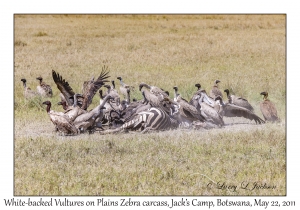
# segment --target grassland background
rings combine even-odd
[[[14,195],[285,195],[286,191],[286,138],[285,127],[286,105],[286,29],[285,15],[82,15],[15,15],[14,36],[14,88],[15,148]],[[69,83],[76,92],[80,92],[82,82],[94,76],[98,76],[104,64],[109,66],[111,78],[116,80],[116,76],[122,76],[125,82],[137,87],[140,82],[144,82],[161,87],[172,92],[172,87],[176,85],[184,98],[190,99],[195,90],[194,84],[199,82],[206,91],[210,89],[214,80],[219,78],[221,89],[229,88],[235,94],[246,97],[253,105],[257,114],[262,117],[259,108],[259,103],[262,99],[259,92],[268,91],[271,99],[276,105],[282,122],[277,124],[255,125],[247,120],[235,119],[225,119],[227,123],[239,123],[220,129],[205,131],[171,131],[142,135],[138,134],[98,135],[82,135],[75,137],[63,137],[57,136],[44,108],[41,104],[43,98],[27,101],[23,98],[23,90],[21,78],[26,78],[29,86],[34,90],[37,85],[36,76],[43,76],[44,80],[53,87],[54,95],[50,102],[59,102],[59,92],[55,85],[51,76],[52,69],[60,73]],[[266,183],[277,186],[275,190],[231,191],[206,187],[211,180],[238,185],[244,181]],[[99,96],[95,96],[91,108],[99,102]],[[140,91],[135,91],[132,97],[141,98]],[[52,109],[62,111],[62,108],[54,105]]]

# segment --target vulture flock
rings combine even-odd
[[[85,81],[82,86],[82,93],[75,93],[67,81],[58,73],[52,70],[52,76],[55,83],[60,92],[60,100],[57,104],[63,106],[64,112],[58,112],[51,109],[52,104],[49,100],[43,102],[51,121],[55,127],[55,131],[61,135],[76,135],[87,132],[90,133],[98,132],[102,134],[115,133],[127,131],[138,131],[144,133],[150,131],[166,130],[180,128],[203,129],[219,128],[224,126],[223,117],[242,117],[250,120],[254,120],[256,124],[261,124],[267,121],[274,122],[279,120],[275,106],[268,98],[268,92],[260,92],[263,97],[260,107],[264,120],[254,113],[253,107],[246,99],[230,94],[228,89],[221,91],[218,87],[219,80],[215,80],[213,86],[208,95],[206,91],[202,89],[200,84],[195,84],[196,89],[194,94],[189,101],[183,98],[180,94],[180,89],[174,85],[174,98],[170,98],[170,93],[161,88],[144,83],[140,83],[139,90],[143,98],[142,100],[130,99],[130,92],[134,91],[134,87],[124,83],[122,77],[116,77],[120,82],[119,92],[116,88],[114,81],[109,81],[108,71],[106,66],[104,66],[98,78]],[[38,77],[39,83],[35,92],[26,86],[26,79],[21,79],[24,87],[24,96],[28,99],[39,95],[43,97],[53,97],[52,88],[43,81],[42,77]],[[99,105],[92,109],[88,109],[95,94],[99,94],[100,98]],[[224,100],[223,93],[226,93],[226,101]]]

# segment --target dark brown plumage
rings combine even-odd
[[[232,95],[230,94],[228,89],[225,89],[224,92],[226,92],[228,98],[228,102],[231,104],[237,105],[238,106],[243,107],[253,112],[254,110],[254,109],[250,103],[245,99],[241,97],[236,97],[238,96]]]
[[[82,93],[83,95],[82,109],[86,110],[92,102],[92,100],[97,91],[106,83],[104,82],[108,82],[108,80],[105,80],[111,76],[108,76],[109,71],[107,71],[107,67],[105,65],[102,69],[100,76],[95,80],[94,79],[94,78],[90,80],[88,84],[87,83],[86,91]]]
[[[86,110],[91,103],[93,98],[96,93],[101,87],[101,86],[105,84],[105,82],[109,82],[105,79],[109,78],[107,68],[105,65],[102,69],[100,76],[95,80],[93,78],[85,83],[83,88],[84,92],[82,93],[83,97],[82,101],[80,98],[81,105],[80,105],[82,109]],[[57,73],[53,70],[52,71],[52,75],[53,79],[57,86],[57,87],[60,91],[64,97],[65,100],[68,106],[69,106],[73,105],[74,101],[72,99],[75,93],[67,81],[64,79]]]
[[[53,79],[57,86],[57,87],[60,91],[64,97],[65,100],[68,106],[69,106],[73,105],[74,102],[72,98],[75,94],[73,90],[69,84],[66,80],[62,78],[62,76],[57,73],[53,70],[52,71],[52,75]]]
[[[261,92],[260,95],[263,95],[263,102],[260,103],[260,109],[263,115],[265,120],[271,122],[280,121],[280,120],[277,114],[277,110],[275,106],[268,98],[268,92]]]

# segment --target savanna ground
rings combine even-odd
[[[104,15],[15,15],[14,36],[14,133],[14,195],[286,195],[286,51],[286,15]],[[111,79],[115,79],[118,88],[117,76],[122,76],[125,82],[135,86],[136,90],[131,96],[138,99],[143,98],[137,88],[140,81],[164,88],[173,94],[172,87],[176,85],[183,97],[189,100],[196,89],[194,83],[201,83],[202,87],[209,91],[215,78],[221,80],[220,90],[228,88],[232,93],[247,98],[254,107],[256,115],[262,116],[258,106],[262,98],[259,93],[263,91],[269,91],[269,98],[276,104],[281,123],[257,125],[247,119],[224,119],[227,125],[223,128],[210,130],[179,130],[145,134],[133,133],[108,135],[88,134],[72,137],[63,137],[56,134],[42,103],[45,99],[38,98],[31,100],[24,100],[21,78],[26,78],[28,87],[35,89],[38,84],[36,77],[42,76],[45,82],[52,86],[54,95],[50,100],[55,105],[59,100],[59,91],[56,87],[51,75],[52,68],[62,75],[76,92],[80,92],[83,81],[98,76],[103,65],[109,66]],[[259,189],[249,190],[241,189],[241,184],[249,183],[248,189],[252,188],[254,182],[277,187],[272,189]],[[228,189],[218,189],[221,184],[238,186],[236,191]],[[97,94],[89,108],[95,107],[100,101]],[[53,105],[54,110],[63,111],[61,107]]]

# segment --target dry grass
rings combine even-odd
[[[15,68],[14,72],[15,116],[15,195],[255,195],[286,195],[285,139],[286,93],[285,15],[279,15],[132,15],[15,15]],[[54,97],[50,100],[54,103],[59,100],[59,92],[51,77],[51,69],[56,70],[67,80],[76,92],[80,92],[82,82],[99,74],[104,64],[109,66],[111,78],[116,80],[116,76],[122,76],[125,82],[137,86],[141,81],[167,89],[172,93],[172,87],[177,85],[184,98],[189,99],[195,90],[194,84],[199,82],[208,91],[216,78],[221,80],[221,89],[229,88],[235,94],[246,97],[253,105],[256,113],[260,116],[259,103],[262,99],[259,93],[263,91],[269,91],[270,99],[276,104],[282,123],[278,124],[255,125],[247,120],[236,119],[232,122],[240,124],[226,126],[225,128],[206,131],[171,131],[142,135],[134,133],[102,136],[96,135],[82,135],[75,137],[60,137],[53,133],[54,129],[41,103],[44,99],[38,98],[28,101],[23,98],[23,88],[20,79],[26,77],[29,86],[34,90],[38,83],[35,77],[40,76],[53,87]],[[235,185],[245,182],[259,182],[278,186],[273,190],[259,190],[247,191],[239,189],[235,192],[206,187],[210,179]],[[99,97],[95,96],[91,108],[99,102]],[[141,98],[141,94],[137,90],[132,97]],[[53,106],[53,109],[63,111],[60,107]]]

